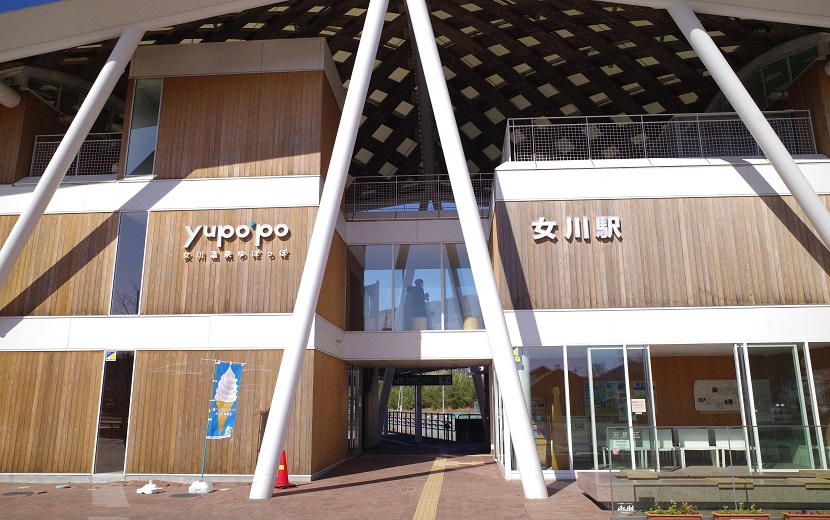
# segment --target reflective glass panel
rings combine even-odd
[[[443,244],[444,288],[444,330],[457,330],[466,329],[473,330],[483,328],[483,321],[465,244]]]
[[[137,314],[139,306],[148,215],[146,212],[121,213],[119,228],[114,278],[110,313],[114,315],[122,315]]]
[[[375,246],[349,246],[348,313],[348,330],[371,331],[392,330],[393,324],[392,257],[393,249],[392,245],[379,245]]]
[[[395,330],[436,330],[441,328],[441,260],[439,244],[421,244],[417,245],[395,245],[395,299],[396,303],[395,320]]]
[[[529,356],[530,409],[533,434],[540,463],[543,469],[562,470],[569,470],[567,435],[565,412],[565,377],[562,347],[538,347],[525,349]]]
[[[162,85],[162,78],[136,79],[134,96],[130,124],[130,130],[126,170],[125,175],[151,175],[153,171],[160,108]]]

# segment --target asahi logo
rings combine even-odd
[[[259,224],[253,222],[249,225],[245,224],[234,227],[230,225],[201,225],[191,229],[191,226],[184,226],[188,236],[188,238],[184,245],[184,249],[187,250],[191,248],[200,234],[209,239],[215,239],[217,248],[223,248],[223,242],[235,238],[243,239],[253,236],[256,248],[261,246],[262,240],[274,236],[281,238],[288,236],[289,232],[289,227],[283,223],[278,224],[274,226],[267,224]]]

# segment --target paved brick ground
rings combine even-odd
[[[55,484],[31,484],[29,488],[18,489],[25,484],[0,483],[0,509],[6,518],[25,519],[184,519],[189,518],[212,519],[247,518],[384,519],[412,519],[439,451],[436,447],[426,446],[415,448],[384,443],[383,447],[367,451],[330,472],[322,479],[287,490],[275,492],[274,498],[267,500],[248,500],[250,484],[216,484],[214,489],[228,489],[195,498],[175,498],[175,494],[186,494],[188,485],[159,482],[165,491],[155,495],[138,495],[135,490],[147,482],[124,482],[105,484],[73,484],[67,489],[56,489]],[[609,520],[610,512],[601,510],[581,493],[574,482],[550,482],[548,488],[551,495],[547,500],[524,500],[520,482],[505,482],[491,456],[446,449],[441,456],[447,457],[435,513],[435,519],[556,519]],[[31,491],[29,496],[3,496],[4,492]]]

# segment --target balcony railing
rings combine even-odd
[[[508,120],[502,161],[559,161],[623,159],[703,158],[714,157],[753,157],[764,156],[762,151],[742,121],[733,113],[708,113],[704,114],[666,114],[660,115],[534,118]],[[770,124],[792,155],[816,154],[816,150],[811,120],[809,111],[764,112]]]
[[[356,178],[346,190],[346,218],[351,220],[368,216],[377,216],[401,213],[413,214],[419,211],[429,211],[440,212],[455,211],[456,207],[449,177],[415,177],[409,176],[402,179],[395,178],[380,180],[376,178]],[[493,174],[475,174],[471,179],[473,189],[482,218],[488,217],[489,213],[493,181]]]
[[[121,147],[121,133],[95,133],[88,136],[67,171],[67,176],[97,175],[111,175],[117,173]],[[32,177],[41,177],[56,151],[64,135],[40,135],[36,137],[30,173]]]

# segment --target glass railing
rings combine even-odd
[[[589,160],[698,158],[729,157],[761,157],[763,153],[741,119],[734,113],[670,114],[628,116],[544,117],[508,120],[502,161],[566,161]],[[764,112],[769,123],[792,155],[807,155],[816,153],[812,124],[809,111]]]
[[[779,518],[782,510],[827,510],[830,503],[830,472],[827,465],[830,461],[830,451],[824,441],[828,426],[769,426],[747,427],[710,426],[700,427],[661,427],[612,427],[604,431],[606,441],[602,449],[608,461],[607,469],[590,477],[606,485],[596,487],[599,491],[591,498],[609,506],[615,517],[645,516],[644,512],[658,504],[666,508],[671,502],[694,504],[703,511],[715,511],[725,506],[736,509],[740,503],[753,504],[771,513],[771,518]]]

